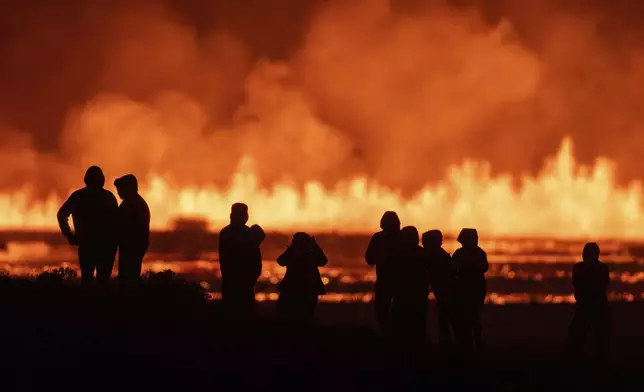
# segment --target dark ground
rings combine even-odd
[[[575,365],[566,355],[566,330],[574,309],[569,305],[523,305],[489,306],[484,311],[486,350],[478,363],[465,364],[443,357],[433,343],[432,332],[428,346],[405,350],[380,337],[375,330],[370,304],[321,304],[317,313],[319,323],[313,331],[296,333],[285,328],[273,317],[273,303],[261,303],[259,320],[245,326],[227,324],[221,315],[218,303],[206,303],[198,286],[161,273],[148,278],[143,288],[135,292],[124,293],[113,286],[101,291],[83,291],[76,283],[50,276],[36,280],[0,278],[0,333],[2,337],[1,390],[165,390],[397,390],[549,390],[639,390],[644,358],[641,341],[643,336],[644,303],[617,303],[612,306],[614,331],[609,364],[601,370]],[[432,308],[430,329],[435,330]]]

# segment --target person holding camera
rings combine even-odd
[[[293,237],[290,246],[276,259],[279,265],[286,268],[286,273],[279,286],[280,295],[277,304],[279,313],[287,320],[306,324],[310,324],[313,320],[315,309],[318,303],[318,297],[326,293],[318,268],[327,265],[327,258],[323,251],[317,243],[315,238],[303,232],[298,232]]]

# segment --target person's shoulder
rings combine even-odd
[[[445,249],[441,247],[439,251],[441,255],[441,256],[449,258],[451,257],[450,253],[445,250]]]
[[[83,204],[86,197],[85,192],[84,193],[85,188],[82,188],[72,192],[66,200],[64,204],[68,208],[72,208],[72,210],[76,206],[80,204]]]
[[[68,200],[72,200],[77,199],[82,197],[86,197],[84,196],[87,192],[87,188],[82,188],[72,192],[69,197]]]
[[[119,206],[119,210],[128,211],[135,211],[137,208],[137,202],[132,200],[128,198],[122,200]]]
[[[148,204],[144,198],[139,194],[137,194],[135,199],[137,204],[145,208],[149,208]]]
[[[237,237],[239,232],[237,227],[231,225],[227,225],[220,230],[219,235],[221,237],[226,237],[230,238],[233,237]]]
[[[577,271],[582,270],[585,268],[585,263],[583,261],[579,261],[573,265],[573,272]]]
[[[377,232],[376,232],[371,236],[370,241],[372,243],[376,243],[382,240],[383,238],[384,233],[381,231]]]
[[[100,192],[101,196],[105,198],[107,200],[117,202],[116,198],[112,192],[104,188],[101,188],[99,192]]]

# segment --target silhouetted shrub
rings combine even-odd
[[[155,272],[151,270],[146,271],[142,276],[144,282],[149,284],[166,285],[181,285],[186,283],[185,279],[180,277],[173,271],[168,269],[160,272]]]
[[[59,283],[71,281],[76,280],[78,276],[75,270],[65,267],[43,272],[36,277],[36,282],[41,283]]]
[[[171,270],[166,270],[161,272],[146,271],[142,277],[143,287],[150,291],[156,295],[162,295],[174,301],[187,301],[195,303],[205,303],[207,300],[207,293],[198,282],[191,282],[180,276]]]

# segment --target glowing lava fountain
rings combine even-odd
[[[155,229],[169,229],[177,217],[196,217],[208,220],[214,230],[227,223],[230,204],[237,201],[247,202],[251,209],[251,220],[269,229],[289,232],[298,229],[320,232],[367,232],[376,230],[382,211],[397,210],[405,224],[413,224],[422,229],[439,228],[447,232],[454,232],[465,226],[477,227],[484,235],[507,235],[564,237],[644,238],[644,218],[640,181],[634,181],[626,186],[617,185],[614,165],[608,159],[600,158],[590,167],[578,166],[574,160],[571,140],[565,139],[555,157],[547,160],[540,173],[535,177],[525,175],[513,178],[509,175],[492,176],[489,163],[470,161],[449,168],[443,181],[424,187],[411,198],[404,198],[398,192],[363,178],[354,178],[338,184],[332,189],[325,189],[319,182],[311,181],[300,187],[280,182],[269,189],[261,188],[252,168],[252,158],[242,160],[228,187],[178,188],[161,177],[152,175],[141,191],[149,204],[153,215],[152,224]],[[56,213],[61,201],[52,195],[45,201],[34,202],[28,186],[16,192],[0,194],[0,229],[56,229]]]

